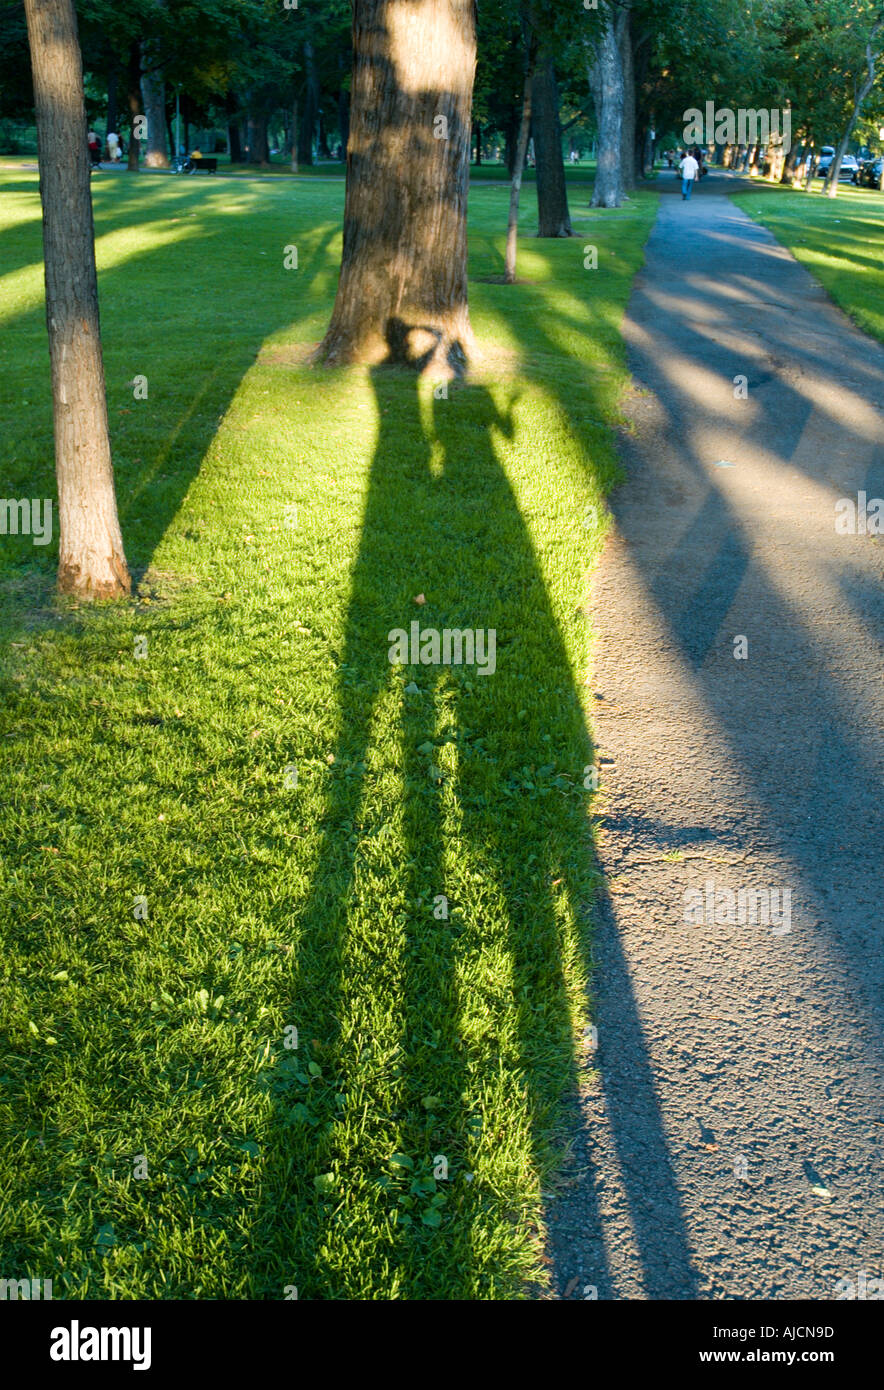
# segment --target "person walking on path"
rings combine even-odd
[[[679,166],[682,178],[682,197],[684,201],[690,198],[694,182],[699,173],[699,166],[698,162],[691,153],[686,153],[682,159]]]

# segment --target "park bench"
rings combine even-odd
[[[187,172],[205,172],[208,174],[216,174],[218,162],[217,158],[209,157],[203,157],[191,160],[192,168]]]

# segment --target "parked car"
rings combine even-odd
[[[854,174],[858,167],[858,163],[854,155],[844,154],[839,170],[839,180],[854,180]],[[835,156],[835,148],[830,146],[824,146],[821,151],[821,155],[816,170],[818,176],[825,177]]]
[[[860,186],[875,188],[880,188],[884,171],[884,156],[878,156],[864,162],[859,170],[854,181]]]

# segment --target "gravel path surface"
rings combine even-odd
[[[615,525],[593,586],[595,725],[601,760],[602,861],[610,893],[599,906],[594,987],[598,1048],[575,1108],[574,1162],[546,1213],[558,1297],[617,1299],[833,1299],[884,1273],[881,918],[884,875],[884,537],[836,534],[834,505],[839,498],[884,497],[884,348],[859,333],[786,251],[728,200],[736,181],[713,172],[690,202],[665,195],[625,322],[634,381],[621,448],[629,479],[613,498]],[[768,923],[738,893],[777,889]]]

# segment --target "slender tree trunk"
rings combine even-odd
[[[482,153],[481,149],[482,131],[481,126],[477,120],[474,125],[476,141],[476,163],[477,167],[481,167],[482,161]]]
[[[531,119],[532,96],[534,73],[534,52],[529,50],[525,76],[521,120],[515,146],[513,170],[511,185],[505,257],[505,283],[510,284],[515,283],[516,275],[517,237],[520,194],[522,177],[526,156]]]
[[[521,110],[513,110],[505,130],[504,159],[510,180],[515,170],[516,153],[518,146],[521,115]]]
[[[596,176],[591,206],[618,207],[622,201],[623,194],[622,173],[622,142],[624,95],[624,80],[622,60],[617,31],[619,17],[608,3],[604,3],[604,27],[595,47],[594,59],[589,71],[589,79],[595,105],[598,130],[598,150]]]
[[[568,205],[562,148],[562,136],[559,112],[559,97],[552,56],[549,52],[540,52],[533,77],[531,109],[532,127],[535,148],[539,237],[564,237],[572,234]]]
[[[117,70],[113,68],[108,72],[107,83],[107,114],[105,135],[111,132],[118,133],[117,94]]]
[[[332,318],[315,360],[333,363],[364,359],[397,361],[447,377],[462,372],[472,343],[467,301],[466,228],[472,93],[475,66],[476,16],[474,0],[411,0],[407,6],[392,0],[355,0],[353,14],[354,62],[341,273]]]
[[[330,152],[327,135],[326,125],[323,112],[320,106],[318,113],[318,157],[327,161],[330,157]]]
[[[842,161],[865,100],[875,83],[877,59],[880,55],[875,51],[875,41],[884,24],[884,19],[879,19],[872,25],[866,45],[866,76],[858,90],[855,87],[855,96],[853,110],[847,126],[827,172],[824,191],[829,198],[835,198],[837,194],[839,173]]]
[[[239,116],[240,105],[239,100],[234,92],[228,92],[225,101],[229,155],[231,163],[242,163],[242,143],[240,131]]]
[[[60,591],[91,598],[119,597],[131,591],[118,518],[110,448],[100,330],[82,68],[73,0],[25,0],[36,110],[42,209],[46,305],[52,380],[56,469],[60,531],[58,583]]]
[[[150,70],[151,57],[148,51],[143,56],[144,68],[141,79],[141,89],[144,113],[147,119],[147,138],[144,162],[146,168],[169,168],[169,161],[166,140],[165,115],[165,83],[161,72]]]
[[[624,6],[617,18],[617,32],[623,78],[623,99],[621,177],[623,191],[627,192],[636,186],[636,99],[633,46],[630,9]]]
[[[130,48],[127,69],[127,98],[130,121],[130,133],[127,164],[128,171],[135,172],[139,170],[140,143],[135,135],[137,118],[142,115],[140,83],[141,77],[141,56],[139,43],[135,41]]]
[[[298,148],[299,118],[298,98],[294,97],[292,107],[292,134],[290,158],[291,162],[290,166],[293,173],[299,173]]]
[[[349,139],[350,117],[349,94],[346,88],[341,87],[338,94],[338,119],[342,151],[345,158]]]
[[[311,40],[306,40],[303,47],[305,75],[304,91],[299,134],[298,159],[301,164],[313,166],[313,140],[318,116],[319,98],[318,79],[316,70],[313,46]]]
[[[654,163],[654,138],[652,134],[652,126],[648,125],[645,129],[642,139],[642,148],[640,162],[642,178],[648,177],[652,174]]]

